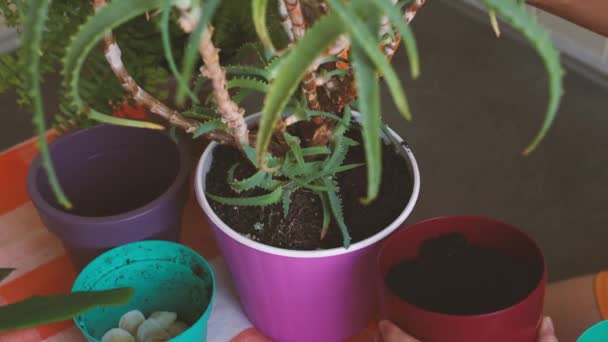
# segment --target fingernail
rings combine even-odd
[[[554,329],[554,325],[552,319],[549,317],[545,317],[544,320],[545,329],[548,331],[550,331],[552,334],[555,330]]]

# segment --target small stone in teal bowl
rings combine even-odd
[[[577,342],[604,342],[608,341],[608,321],[603,321],[596,324],[591,327],[587,330],[578,338]]]
[[[215,291],[215,282],[213,272],[206,260],[192,250],[182,245],[164,241],[140,241],[115,248],[99,256],[81,271],[71,291],[83,291],[109,289],[121,287],[134,287],[135,294],[129,303],[123,306],[99,308],[74,318],[75,323],[89,342],[99,342],[104,334],[109,330],[117,327],[122,315],[132,310],[139,310],[147,317],[155,311],[167,311],[177,313],[179,319],[190,326],[187,330],[169,341],[175,342],[206,341],[207,324],[210,316],[212,299]]]

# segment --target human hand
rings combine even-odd
[[[405,333],[398,327],[394,324],[388,321],[381,321],[379,324],[379,328],[382,338],[382,342],[422,342],[418,340]],[[539,332],[539,334],[537,342],[558,342],[555,333],[554,327],[552,321],[549,317],[545,317],[542,322]]]

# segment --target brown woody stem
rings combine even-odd
[[[181,128],[190,133],[195,131],[199,122],[183,117],[179,112],[171,109],[153,96],[141,88],[133,79],[128,72],[123,63],[121,57],[121,51],[119,46],[115,40],[113,33],[109,31],[104,36],[105,56],[113,71],[123,88],[131,97],[134,101],[148,109],[149,111],[166,119],[171,124]],[[96,11],[106,4],[106,0],[94,0],[94,7]]]

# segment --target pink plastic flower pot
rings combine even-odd
[[[382,315],[394,322],[406,331],[424,342],[536,342],[537,332],[542,315],[543,301],[547,278],[546,264],[542,252],[538,246],[529,236],[510,225],[493,220],[479,217],[456,216],[431,219],[403,228],[391,236],[382,246],[378,259],[380,272]],[[448,232],[458,232],[464,234],[470,242],[500,251],[505,254],[525,258],[540,271],[538,283],[525,299],[514,305],[499,311],[477,315],[450,315],[429,311],[410,304],[397,296],[386,286],[384,280],[390,268],[405,259],[412,259],[417,256],[421,243],[426,240]]]
[[[398,217],[382,231],[364,240],[351,245],[349,249],[339,248],[311,251],[298,251],[276,248],[250,240],[228,227],[212,210],[205,195],[205,177],[211,166],[215,143],[211,144],[203,154],[196,172],[196,193],[200,204],[206,214],[226,263],[231,274],[245,312],[257,329],[276,342],[326,342],[343,341],[364,329],[370,320],[376,317],[377,309],[376,257],[380,241],[400,226],[412,211],[418,197],[420,186],[420,176],[416,161],[410,149],[395,133],[391,133],[400,146],[400,152],[408,162],[414,185],[409,202]],[[257,120],[259,115],[248,117],[248,120]]]

